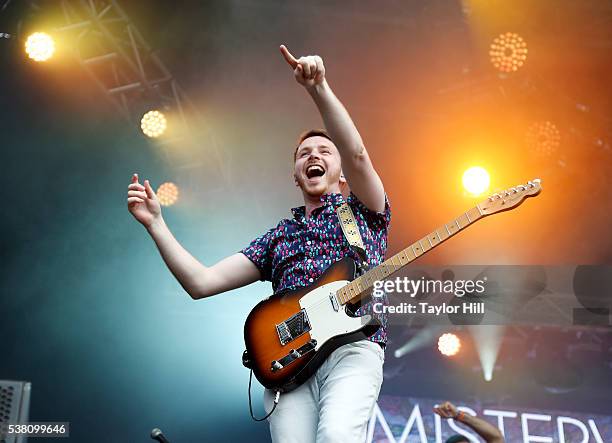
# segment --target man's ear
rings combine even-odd
[[[296,187],[299,187],[299,184],[296,176],[294,175],[293,174],[294,182]]]
[[[339,179],[339,186],[341,194],[346,198],[347,198],[350,192],[350,190],[346,179],[342,171],[341,172]]]

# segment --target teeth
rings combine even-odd
[[[308,167],[307,172],[313,170],[313,169],[317,169],[323,171],[323,168],[317,165],[312,165]]]

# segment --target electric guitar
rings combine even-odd
[[[243,364],[252,369],[256,377],[264,387],[282,392],[291,391],[309,378],[320,366],[331,352],[343,345],[371,336],[381,325],[370,315],[358,317],[352,314],[360,304],[367,302],[375,281],[384,279],[483,217],[517,207],[528,197],[535,196],[541,192],[540,180],[536,179],[527,183],[493,195],[448,223],[436,229],[376,267],[358,276],[356,263],[350,258],[346,257],[333,264],[313,283],[306,287],[273,295],[257,304],[247,317],[244,330],[246,350],[243,356]]]

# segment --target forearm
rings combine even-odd
[[[340,101],[334,94],[325,79],[322,83],[307,89],[311,95],[320,112],[326,128],[329,133],[341,156],[342,169],[351,191],[370,209],[376,211],[383,211],[385,207],[385,197],[383,185],[372,164],[364,145],[362,138],[345,108]]]
[[[341,102],[335,95],[325,79],[319,84],[307,89],[318,109],[320,113],[326,128],[340,153],[343,163],[353,162],[357,160],[365,154],[365,150],[363,141],[347,110]]]
[[[480,418],[465,413],[461,413],[459,422],[463,423],[471,428],[476,432],[488,443],[504,443],[504,439],[499,429],[494,426],[486,421]]]
[[[149,226],[147,230],[154,241],[164,261],[171,272],[188,294],[195,299],[201,297],[202,287],[202,281],[206,279],[206,274],[209,269],[196,259],[186,250],[182,246],[173,235],[161,217]]]

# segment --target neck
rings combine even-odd
[[[305,213],[306,218],[309,218],[313,210],[323,205],[323,203],[320,198],[320,196],[313,196],[305,194],[304,193]]]
[[[305,215],[308,219],[313,210],[324,205],[324,204],[321,200],[321,196],[327,194],[340,193],[340,186],[337,186],[326,189],[323,193],[319,194],[309,194],[303,191],[302,190],[304,200],[305,208]]]

